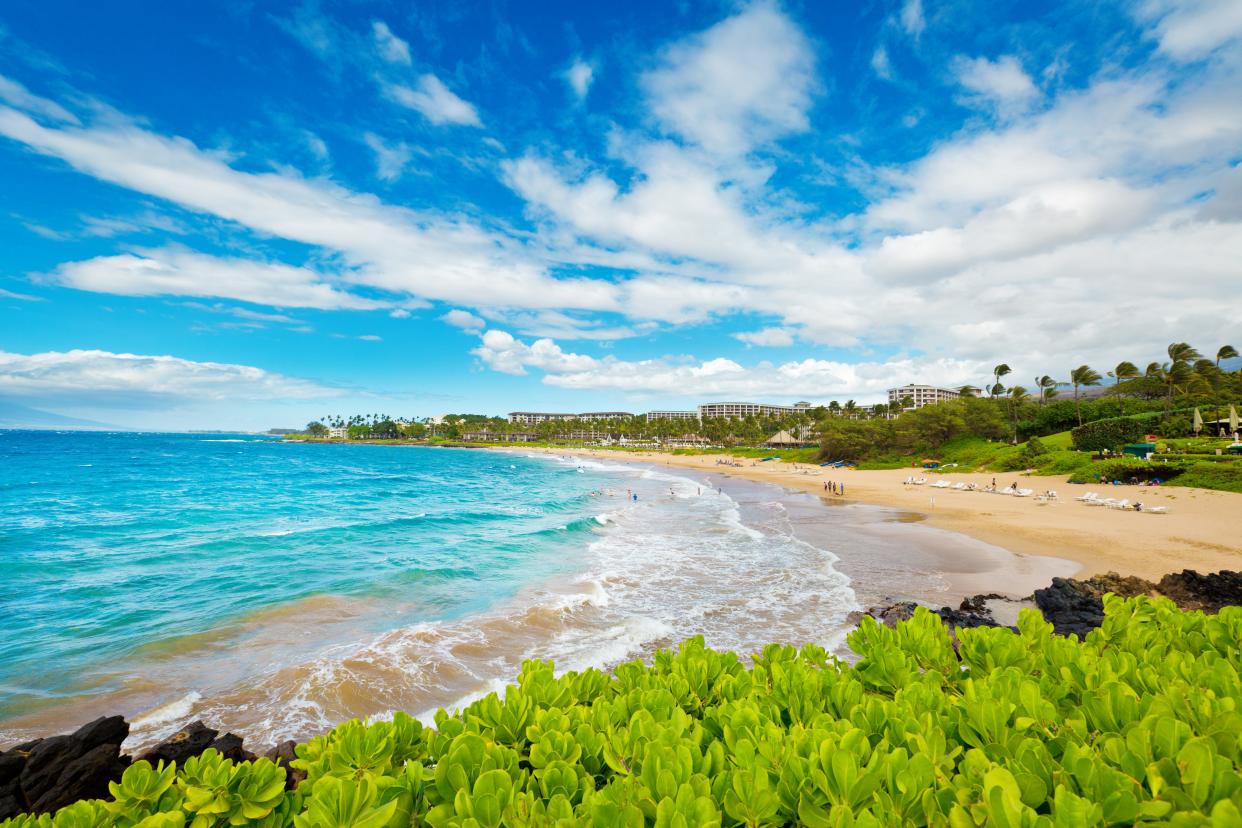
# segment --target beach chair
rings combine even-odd
[[[1023,489],[1018,489],[1014,492],[1014,496],[1021,497],[1026,497],[1030,496],[1034,493],[1034,489],[1025,488],[1021,488]]]
[[[1123,499],[1118,501],[1113,501],[1107,504],[1109,508],[1120,510],[1124,510],[1130,508],[1130,501],[1127,499]]]
[[[951,484],[947,481],[941,480],[931,484],[931,487],[943,489],[944,488],[949,488]]]
[[[1086,503],[1087,502],[1098,499],[1098,494],[1094,492],[1087,492],[1083,495],[1075,498],[1077,501]]]
[[[921,477],[913,480],[913,485],[925,485],[927,482],[926,478]]]
[[[963,482],[954,483],[951,488],[955,490],[962,491],[967,489],[967,485]]]
[[[1148,513],[1157,514],[1164,514],[1168,513],[1168,506],[1155,506],[1153,507],[1145,507],[1143,511]]]

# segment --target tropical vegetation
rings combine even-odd
[[[1106,597],[1104,624],[1082,639],[1057,637],[1036,610],[1023,611],[1017,633],[1005,628],[959,629],[955,636],[925,608],[891,629],[866,616],[848,640],[858,660],[846,662],[818,647],[770,645],[750,661],[706,648],[697,638],[656,654],[651,665],[630,661],[609,674],[593,669],[556,675],[551,662],[527,661],[514,685],[452,714],[439,711],[431,728],[400,712],[389,721],[349,722],[298,747],[294,767],[306,775],[294,790],[286,790],[286,770],[265,759],[235,764],[211,750],[179,767],[136,762],[112,787],[110,800],[80,802],[53,815],[15,817],[4,828],[287,826],[306,828],[413,826],[492,828],[500,826],[810,826],[814,828],[929,825],[1047,828],[1114,825],[1235,826],[1242,824],[1242,608],[1229,607],[1214,616],[1182,611],[1166,599]]]

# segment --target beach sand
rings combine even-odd
[[[966,535],[1024,557],[1041,556],[1075,562],[1079,567],[1073,574],[1083,577],[1110,571],[1156,580],[1166,574],[1187,569],[1209,572],[1242,567],[1242,494],[1193,488],[1073,485],[1063,476],[1025,477],[1020,474],[964,473],[926,474],[928,484],[941,480],[989,485],[994,478],[1001,488],[1013,484],[1038,491],[1057,490],[1060,501],[1041,505],[1033,498],[902,485],[906,478],[920,473],[912,469],[862,471],[834,469],[775,461],[761,462],[725,455],[676,455],[657,452],[621,452],[604,450],[522,449],[560,454],[575,453],[616,462],[639,462],[777,484],[818,495],[830,502],[877,504],[907,511],[930,526]],[[1142,501],[1145,506],[1168,506],[1168,514],[1154,514],[1086,506],[1073,498],[1092,490],[1104,497]],[[970,573],[971,561],[959,563],[959,583],[977,582],[979,591],[1015,592],[1004,588],[1008,575],[1000,570]],[[845,486],[845,496],[829,496],[822,488],[826,480]],[[738,466],[721,465],[718,461],[742,463]]]

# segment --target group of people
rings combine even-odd
[[[845,491],[844,485],[833,481],[825,481],[823,485],[824,491],[834,495],[843,496]]]

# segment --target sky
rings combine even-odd
[[[1236,0],[772,2],[368,2],[72,3],[59,0],[8,0],[0,10],[0,400],[75,417],[145,429],[295,427],[327,414],[627,410],[687,408],[704,401],[884,400],[886,388],[911,382],[983,385],[997,362],[1010,364],[1014,384],[1088,363],[1102,372],[1124,359],[1143,365],[1183,339],[1208,352],[1242,341],[1242,4]]]

